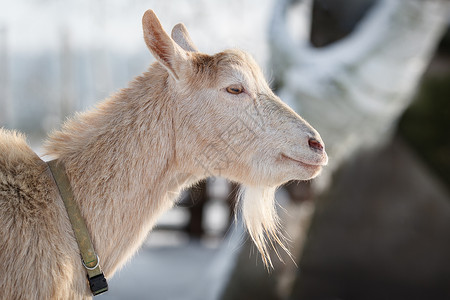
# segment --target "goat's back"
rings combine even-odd
[[[71,292],[76,288],[75,281],[80,281],[72,274],[83,274],[76,269],[76,246],[66,212],[46,165],[31,149],[20,134],[0,129],[0,274],[0,299],[59,299],[80,298],[80,294],[84,295],[85,291]]]

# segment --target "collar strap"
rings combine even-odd
[[[90,289],[95,296],[108,290],[108,285],[106,280],[100,267],[100,261],[94,250],[86,224],[82,216],[79,208],[75,200],[69,180],[66,174],[65,167],[63,163],[56,160],[52,160],[47,163],[57,186],[69,217],[80,252],[82,260],[82,263],[86,270]]]

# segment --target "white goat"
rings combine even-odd
[[[61,131],[53,133],[46,144],[47,153],[64,163],[74,196],[86,223],[105,275],[109,277],[136,252],[160,215],[172,206],[181,190],[210,175],[220,175],[247,186],[242,201],[242,212],[248,229],[267,265],[271,263],[267,252],[266,239],[280,241],[273,194],[277,186],[292,179],[305,180],[315,177],[328,160],[320,136],[316,131],[272,93],[256,63],[247,53],[237,50],[229,50],[213,55],[198,53],[182,24],[176,25],[172,35],[175,41],[167,35],[153,11],[149,10],[143,16],[144,39],[148,47],[157,60],[147,72],[138,77],[126,88],[107,99],[92,110],[78,115],[66,123]],[[63,203],[46,165],[27,145],[21,135],[0,129],[0,272],[0,299],[69,299],[89,298],[90,294],[76,241]]]

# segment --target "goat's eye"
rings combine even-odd
[[[236,94],[234,95],[241,94],[244,90],[245,89],[241,86],[230,86],[226,88],[226,91],[231,94]]]

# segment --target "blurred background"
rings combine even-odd
[[[75,112],[86,109],[126,85],[134,77],[145,71],[153,60],[142,39],[141,18],[146,9],[153,8],[168,33],[176,23],[183,21],[201,52],[212,53],[235,47],[249,51],[263,68],[276,93],[319,131],[325,142],[331,162],[319,178],[307,183],[293,182],[279,189],[277,198],[283,223],[291,239],[290,247],[298,267],[289,259],[276,263],[274,270],[268,274],[239,221],[232,216],[237,186],[219,178],[213,178],[184,193],[176,207],[165,215],[138,254],[110,280],[110,291],[100,299],[428,299],[450,299],[450,2],[446,0],[228,0],[171,0],[94,0],[63,1],[49,0],[0,1],[0,126],[25,132],[35,152],[42,154],[41,145],[47,133],[60,127],[63,121]]]

